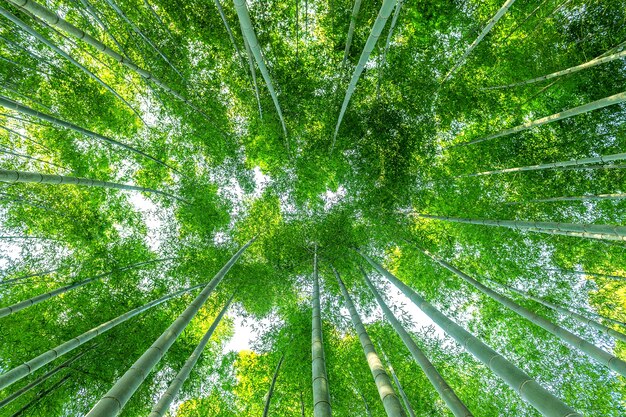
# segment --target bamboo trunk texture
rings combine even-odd
[[[421,310],[427,315],[450,336],[476,358],[490,369],[497,375],[510,387],[535,408],[545,417],[582,417],[582,415],[568,406],[540,385],[532,378],[495,351],[444,315],[417,293],[367,255],[359,251],[358,253],[375,269],[399,289]]]

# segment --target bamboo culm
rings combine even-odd
[[[59,372],[68,367],[74,362],[87,353],[91,349],[87,349],[82,352],[69,359],[25,386],[22,388],[14,392],[0,401],[0,409],[7,405],[20,396],[31,390],[47,380]]]
[[[351,45],[356,23],[357,17],[361,6],[362,0],[355,0],[350,18],[350,22],[348,31],[344,53],[343,61],[342,65],[345,66],[349,53]]]
[[[352,96],[356,88],[357,83],[374,48],[396,3],[396,0],[384,0],[362,52],[358,63],[354,71],[350,82],[347,89],[337,122],[334,133],[330,149],[330,154],[333,151],[338,133],[346,110]]]
[[[396,6],[389,30],[387,36],[385,45],[379,67],[378,75],[377,92],[377,97],[380,98],[380,92],[382,80],[382,75],[386,62],[386,58],[390,47],[391,41],[393,37],[393,32],[396,25],[403,2],[403,0],[397,0]]]
[[[444,216],[439,216],[414,213],[416,217],[461,223],[500,227],[504,227],[521,230],[551,234],[558,234],[585,238],[609,240],[626,241],[626,226],[603,225],[589,224],[577,224],[554,222],[539,222],[508,220],[500,220],[461,218]]]
[[[144,305],[129,311],[86,332],[54,348],[49,350],[38,356],[8,371],[0,376],[0,390],[8,386],[30,374],[61,356],[77,348],[92,339],[104,333],[118,325],[139,314],[166,301],[203,287],[207,284],[200,284],[173,293],[152,301]]]
[[[29,409],[40,401],[48,395],[58,389],[70,379],[72,375],[68,374],[60,380],[50,387],[44,390],[37,394],[37,396],[28,403],[18,410],[18,411],[11,415],[11,417],[18,417],[22,415]]]
[[[188,201],[171,194],[157,190],[136,186],[84,178],[68,176],[56,175],[22,171],[0,169],[0,181],[10,183],[30,183],[62,185],[73,185],[114,189],[130,191],[138,191],[162,195],[188,204]]]
[[[200,293],[178,317],[144,353],[131,367],[95,405],[86,416],[91,417],[109,417],[118,415],[153,368],[160,360],[204,304],[212,292],[243,253],[253,242],[254,238],[241,247],[204,288]]]
[[[393,380],[403,401],[405,407],[410,417],[416,417],[415,413],[400,381],[396,374],[394,369],[388,357],[382,348],[382,344],[378,343],[379,348],[382,355],[384,359],[391,374]]]
[[[482,40],[490,31],[500,19],[500,18],[504,16],[515,0],[506,0],[505,2],[495,15],[490,19],[485,27],[479,35],[476,40],[473,41],[461,57],[449,71],[445,76],[441,82],[442,84],[460,68],[465,62],[467,58],[470,54]]]
[[[497,133],[473,140],[447,146],[450,148],[475,144],[506,136],[546,124],[565,119],[592,111],[600,109],[626,101],[626,92],[622,92],[605,98],[557,113],[542,118],[527,122],[512,128],[506,129]]]
[[[265,403],[263,414],[263,417],[269,417],[269,410],[275,386],[279,373],[281,367],[283,363],[285,357],[285,353],[283,352],[274,372],[273,376],[267,396]]]
[[[488,87],[483,90],[502,89],[526,85],[547,80],[565,75],[567,75],[602,64],[626,57],[626,51],[622,51],[617,53],[602,57],[593,59],[585,63],[546,75],[528,80],[516,83],[500,86]]]
[[[621,375],[626,377],[626,362],[607,352],[556,324],[518,304],[509,298],[504,296],[484,285],[457,268],[443,260],[437,258],[424,249],[419,249],[428,257],[440,265],[468,283],[481,292],[519,315],[529,321],[545,330],[558,338],[562,341],[576,348],[591,358]]]
[[[132,70],[147,80],[149,80],[189,106],[197,112],[208,118],[205,113],[163,82],[148,72],[137,66],[134,62],[111,49],[95,38],[61,18],[61,17],[44,6],[31,0],[7,0],[11,3],[26,10],[51,25],[88,44],[123,65]]]
[[[368,335],[349,294],[344,284],[334,266],[332,271],[335,275],[342,293],[346,306],[349,310],[352,323],[356,331],[375,383],[384,408],[388,417],[406,417],[401,404],[393,389],[390,378],[386,372],[371,340]]]
[[[156,52],[160,55],[163,59],[179,76],[183,81],[186,81],[184,77],[173,65],[165,54],[140,30],[112,0],[104,0],[116,13],[120,17],[131,27],[132,31],[138,35]]]
[[[504,169],[480,172],[481,173],[470,174],[458,177],[458,178],[465,177],[472,177],[517,172],[534,171],[547,169],[568,167],[589,164],[610,162],[615,161],[626,160],[626,153],[617,153],[619,154],[614,154],[596,157],[584,158],[575,160],[563,161],[542,164]]]
[[[381,308],[386,319],[390,323],[422,370],[455,417],[471,417],[472,414],[458,397],[454,391],[448,384],[405,329],[390,309],[383,299],[381,295],[365,271],[361,269],[364,278],[367,285],[375,297],[377,302]]]
[[[626,193],[615,193],[613,194],[582,195],[580,196],[565,196],[546,198],[537,199],[521,201],[509,201],[504,204],[511,205],[534,203],[559,202],[568,201],[582,201],[605,200],[618,200],[626,198]]]
[[[98,275],[72,284],[58,288],[54,290],[28,299],[0,309],[0,318],[13,314],[19,311],[32,306],[56,296],[84,286],[90,283],[108,276],[116,272],[121,272],[140,267],[145,265],[170,259],[172,258],[164,258],[155,260],[136,263],[119,269],[115,269]]]
[[[67,128],[76,132],[92,138],[98,140],[117,146],[142,156],[155,162],[158,164],[178,173],[178,171],[164,162],[147,154],[142,151],[118,141],[91,131],[78,126],[69,122],[64,121],[16,102],[6,97],[0,95],[0,106],[2,106],[19,112],[51,123],[64,128]]]
[[[287,151],[289,154],[289,142],[287,139],[287,132],[284,119],[277,95],[264,60],[260,46],[251,22],[248,9],[246,4],[246,0],[233,0],[234,5],[238,15],[243,35],[247,42],[263,77],[269,92],[275,105],[284,134]]]
[[[540,385],[528,375],[495,351],[444,315],[422,297],[392,274],[364,253],[357,251],[376,270],[393,284],[452,338],[496,374],[510,387],[542,414],[547,417],[582,417],[582,415],[568,406]]]
[[[53,51],[67,60],[103,87],[117,98],[129,108],[135,115],[141,119],[141,116],[127,100],[125,99],[110,86],[88,69],[77,61],[64,51],[59,48],[21,20],[0,6],[0,14],[8,19],[35,38],[47,46]]]
[[[193,368],[201,356],[204,349],[218,325],[228,309],[234,296],[234,293],[226,303],[219,313],[197,346],[187,360],[184,365],[172,381],[157,403],[152,409],[148,417],[161,417],[165,415],[169,407],[177,396],[184,383],[190,375]]]
[[[313,279],[312,308],[312,378],[313,400],[313,411],[314,417],[331,417],[332,413],[330,400],[329,387],[326,369],[323,340],[320,301],[319,283],[317,263],[317,254],[315,250],[314,258]]]
[[[494,283],[508,290],[525,298],[532,300],[565,316],[570,317],[599,331],[623,342],[626,342],[626,334],[617,331],[611,328],[586,317],[578,313],[565,308],[541,298],[507,285],[495,281],[487,278],[486,279],[490,282]]]

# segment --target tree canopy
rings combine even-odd
[[[626,0],[465,0],[417,2],[402,0],[185,1],[177,0],[0,0],[0,416],[263,416],[341,417],[356,416],[626,416]],[[249,338],[246,349],[234,343]]]

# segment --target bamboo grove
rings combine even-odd
[[[0,0],[0,416],[344,417],[491,416],[624,416],[626,407],[626,0],[465,0],[417,2],[402,0],[259,0]]]

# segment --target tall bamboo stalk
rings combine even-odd
[[[553,162],[549,163],[527,166],[488,171],[465,175],[458,177],[472,177],[508,173],[517,172],[534,171],[539,170],[577,166],[588,164],[612,162],[613,161],[626,160],[626,153],[615,154],[565,161]]]
[[[455,417],[471,417],[472,414],[463,403],[419,347],[410,335],[395,316],[383,299],[380,293],[371,280],[365,271],[361,269],[363,275],[366,283],[375,297],[377,302],[381,308],[386,319],[390,323],[422,370]]]
[[[238,15],[243,35],[247,42],[258,66],[275,105],[284,134],[287,151],[289,154],[289,142],[287,138],[287,132],[285,123],[281,108],[274,87],[264,60],[260,46],[252,25],[246,3],[246,0],[233,0],[234,5]]]
[[[139,112],[125,99],[115,90],[96,75],[65,52],[20,19],[12,14],[4,8],[0,7],[0,14],[14,23],[23,30],[44,44],[53,51],[67,60],[103,87],[121,101],[143,122],[143,120]]]
[[[353,94],[356,88],[357,83],[374,48],[396,3],[397,0],[383,0],[383,3],[371,30],[370,34],[363,49],[358,63],[354,71],[350,82],[347,89],[337,122],[334,133],[330,149],[330,153],[332,153],[341,124],[348,105]]]
[[[131,27],[132,31],[138,35],[167,63],[169,67],[173,69],[180,77],[184,81],[186,81],[184,76],[177,70],[166,55],[144,34],[126,15],[119,7],[116,3],[111,0],[104,0],[114,11],[120,17]]]
[[[44,382],[62,370],[67,368],[74,362],[86,354],[91,348],[89,348],[69,359],[25,386],[6,397],[0,401],[0,409],[7,405],[17,398]]]
[[[348,31],[344,53],[343,61],[342,66],[346,64],[350,49],[355,28],[356,22],[357,17],[361,6],[362,0],[355,0],[350,18],[350,22]]]
[[[163,89],[192,108],[197,112],[209,118],[204,112],[186,99],[179,93],[172,89],[159,79],[155,77],[150,73],[137,66],[134,62],[111,49],[97,39],[71,24],[44,6],[32,0],[7,0],[11,3],[26,10],[41,19],[65,32],[73,37],[86,43],[100,51],[121,64],[132,70],[147,80],[151,81],[155,84]]]
[[[597,100],[592,102],[541,118],[521,124],[515,127],[503,130],[497,133],[473,140],[451,145],[447,148],[470,145],[479,143],[520,132],[549,123],[565,119],[592,111],[600,109],[626,101],[626,92],[622,92],[614,95]]]
[[[157,403],[152,409],[148,417],[161,417],[165,415],[169,407],[178,394],[184,383],[190,375],[193,368],[201,356],[204,349],[221,320],[229,307],[235,294],[233,294],[226,303],[217,316],[201,340],[187,360],[184,365],[172,381]]]
[[[280,369],[283,363],[285,357],[285,353],[283,352],[275,370],[266,399],[263,413],[263,417],[269,417],[269,410],[271,401]]]
[[[380,91],[382,80],[382,74],[386,63],[386,59],[389,49],[393,35],[393,32],[396,25],[403,2],[403,0],[397,0],[394,13],[387,36],[385,45],[379,66],[378,76],[377,91],[377,97],[380,98]]]
[[[68,381],[72,375],[68,374],[60,380],[50,387],[44,390],[37,394],[37,396],[30,401],[17,411],[10,416],[12,417],[18,417],[22,415],[29,409],[36,404],[46,397],[46,396],[55,391]]]
[[[462,218],[412,213],[418,217],[459,223],[474,224],[487,226],[504,227],[521,230],[551,234],[559,234],[586,238],[607,240],[626,241],[626,226],[603,225],[591,224],[577,224],[554,222],[539,222],[508,220],[501,220]]]
[[[387,367],[389,370],[393,380],[403,401],[403,403],[410,417],[416,417],[415,413],[411,405],[408,397],[404,390],[404,389],[399,379],[396,374],[394,369],[388,357],[384,351],[381,344],[378,343],[379,348],[382,355],[385,360]]]
[[[505,2],[494,16],[490,19],[485,27],[479,35],[476,40],[473,41],[461,57],[449,71],[445,76],[441,82],[442,84],[464,64],[467,58],[470,54],[495,25],[505,14],[512,5],[515,0],[506,0]]]
[[[360,318],[352,300],[344,284],[335,268],[332,269],[337,279],[346,305],[350,313],[352,323],[356,331],[367,361],[379,394],[385,410],[388,417],[406,417],[401,404],[394,391],[390,380],[370,338]]]
[[[8,98],[0,95],[0,106],[2,106],[19,112],[51,123],[64,128],[67,128],[76,132],[92,138],[98,140],[120,147],[149,159],[177,173],[176,169],[164,162],[149,155],[142,151],[118,141],[62,120],[31,108]]]
[[[626,342],[626,334],[617,331],[594,320],[588,318],[578,313],[565,308],[541,298],[507,285],[495,281],[487,278],[485,279],[525,298],[532,300],[546,307],[556,311],[568,317],[570,317],[595,329],[623,342]]]
[[[615,193],[611,194],[584,195],[576,196],[565,196],[545,198],[536,199],[521,201],[509,201],[504,204],[510,205],[514,205],[532,203],[558,202],[569,201],[583,201],[606,200],[620,200],[626,198],[626,193]]]
[[[547,80],[565,75],[567,75],[602,64],[626,57],[626,51],[622,51],[620,52],[603,57],[593,59],[582,64],[549,74],[543,76],[520,82],[501,86],[497,86],[484,88],[484,90],[502,89],[526,85]]]
[[[8,386],[30,374],[61,356],[69,352],[118,325],[139,314],[166,301],[197,289],[204,287],[207,284],[201,284],[185,289],[181,290],[152,301],[121,315],[79,335],[60,345],[43,353],[36,357],[0,375],[0,390]]]
[[[375,269],[399,289],[404,294],[422,311],[427,315],[450,336],[475,357],[495,373],[510,387],[542,414],[547,417],[583,417],[549,392],[528,375],[495,351],[444,315],[422,297],[392,274],[364,253],[357,252]]]
[[[314,417],[331,417],[332,413],[330,400],[329,387],[326,369],[323,340],[320,301],[319,283],[317,263],[317,252],[315,248],[313,275],[312,310],[312,375],[313,407]]]
[[[83,178],[68,176],[45,174],[31,172],[12,170],[8,170],[0,169],[0,181],[10,183],[26,183],[75,185],[82,186],[106,188],[130,191],[138,191],[158,194],[187,203],[187,201],[181,198],[171,194],[157,190],[136,186]]]
[[[417,248],[431,259],[460,278],[468,283],[481,292],[524,318],[555,336],[562,341],[576,348],[591,358],[623,376],[626,376],[626,362],[592,344],[562,327],[518,304],[509,298],[500,294],[476,280],[457,268],[445,261],[437,258],[425,249]]]
[[[58,288],[54,290],[11,305],[0,309],[0,318],[10,315],[56,296],[86,285],[90,283],[108,276],[116,272],[121,272],[140,267],[149,264],[171,259],[172,258],[164,258],[155,260],[136,263],[119,269],[115,269],[98,275],[69,285]]]
[[[239,249],[206,286],[201,292],[178,317],[144,353],[99,401],[85,417],[105,417],[115,416],[119,413],[153,368],[160,360],[204,304],[209,296],[246,249],[256,240],[254,238]]]

